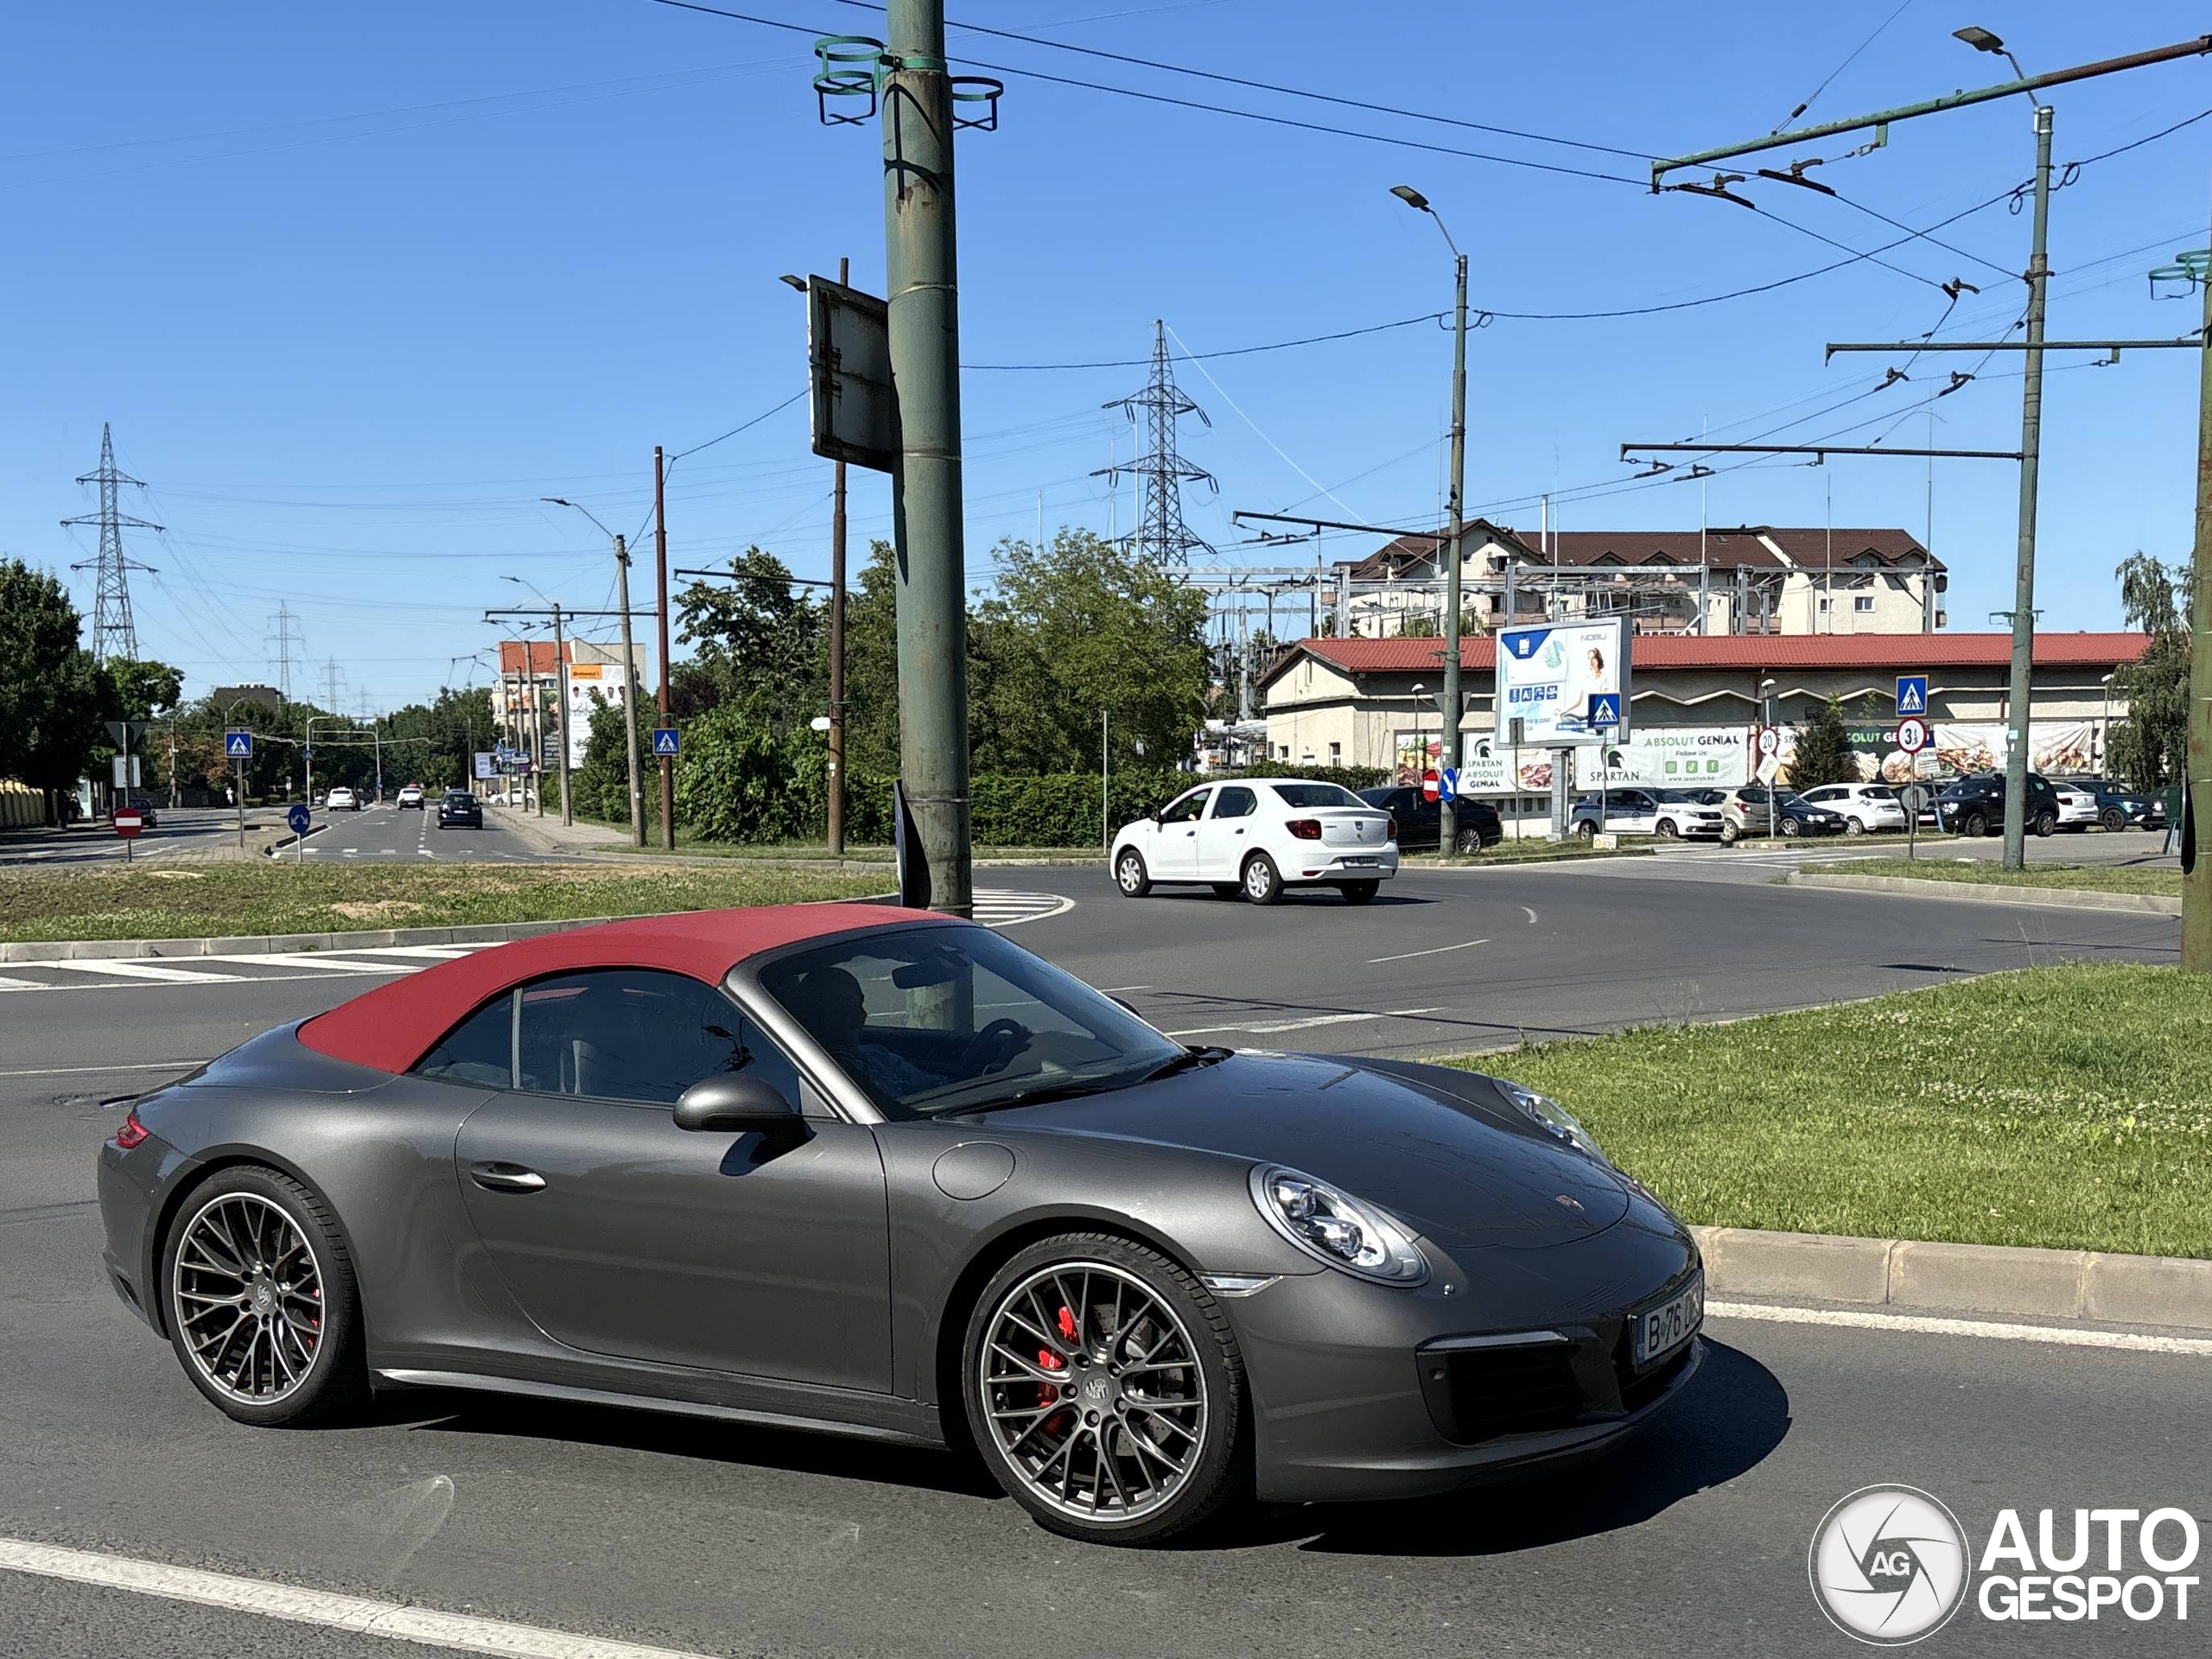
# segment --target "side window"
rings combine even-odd
[[[1216,819],[1238,818],[1251,815],[1256,809],[1256,794],[1252,789],[1229,785],[1217,792],[1212,817]]]
[[[500,1089],[512,1088],[513,995],[506,992],[482,1007],[446,1033],[414,1069],[416,1075],[458,1084]]]
[[[690,1084],[709,1076],[741,1071],[760,1076],[797,1105],[800,1096],[794,1067],[718,989],[683,976],[652,969],[587,970],[536,982],[518,992],[516,1051],[519,1071],[514,1086],[524,1090],[671,1106]]]
[[[1162,811],[1160,821],[1164,825],[1192,822],[1198,817],[1211,791],[1208,789],[1198,789],[1179,798]]]

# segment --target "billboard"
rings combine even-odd
[[[474,752],[474,777],[479,780],[493,780],[498,777],[498,756],[493,752]]]
[[[1916,776],[1925,779],[2001,770],[2006,764],[2010,735],[2005,723],[1932,721],[1933,746],[1915,760],[1896,746],[1896,721],[1882,723],[1851,722],[1847,728],[1862,779],[1903,783]],[[2097,723],[2089,720],[2031,721],[2029,766],[2035,772],[2062,776],[2092,772],[2097,761]],[[1796,745],[1796,728],[1781,727],[1778,752],[1784,781],[1789,781],[1789,766]]]
[[[1501,728],[1516,716],[1524,721],[1522,747],[1544,750],[1620,741],[1627,738],[1631,683],[1628,617],[1619,616],[1593,620],[1566,621],[1503,629],[1496,637],[1496,717]],[[1586,719],[1592,696],[1617,697],[1623,719],[1616,728],[1593,728]]]
[[[623,680],[619,663],[572,662],[567,668],[569,704],[565,723],[569,742],[569,764],[574,769],[582,766],[588,742],[593,713],[600,706],[611,703],[619,708],[623,693]]]
[[[1548,751],[1524,747],[1518,754],[1518,787],[1514,786],[1514,752],[1484,734],[1465,734],[1459,794],[1464,796],[1503,797],[1518,794],[1542,794],[1549,790],[1554,770],[1553,757]],[[1418,785],[1438,771],[1441,749],[1440,737],[1400,732],[1394,738],[1393,782],[1402,785]]]
[[[1574,779],[1579,787],[1733,788],[1750,782],[1751,732],[1744,726],[1700,726],[1641,728],[1621,741],[1577,750]]]

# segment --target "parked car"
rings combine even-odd
[[[481,802],[471,791],[458,788],[448,790],[441,799],[437,815],[437,824],[442,830],[448,827],[463,826],[481,830],[484,822]]]
[[[151,794],[131,792],[120,798],[117,804],[140,813],[143,828],[149,830],[157,828],[157,802]]]
[[[359,798],[352,789],[345,786],[333,786],[328,792],[326,804],[327,809],[332,812],[345,810],[359,811],[362,808]]]
[[[1154,814],[1122,827],[1115,838],[1109,865],[1121,890],[1128,898],[1142,897],[1157,883],[1205,883],[1224,898],[1241,893],[1254,905],[1273,904],[1288,887],[1334,887],[1350,904],[1366,904],[1397,870],[1399,853],[1392,817],[1338,785],[1303,780],[1251,779],[1205,785],[1187,791]]]
[[[2053,782],[2053,789],[2058,805],[2058,828],[2063,830],[2082,831],[2100,823],[2101,810],[2094,793],[2071,782]]]
[[[1722,840],[1731,842],[1746,836],[1777,836],[1793,837],[1845,833],[1847,824],[1842,814],[1813,804],[1789,790],[1770,791],[1767,785],[1753,785],[1729,791],[1721,809],[1724,821]]]
[[[1974,836],[2003,833],[2006,775],[2001,772],[1962,776],[1946,787],[1936,801],[1943,827],[1955,834]],[[2059,804],[2054,786],[2038,773],[2029,772],[2026,824],[2040,837],[2055,834],[2059,820]]]
[[[1670,839],[1717,837],[1723,834],[1723,813],[1719,804],[1697,798],[1703,791],[1624,787],[1584,797],[1572,806],[1567,827],[1570,834],[1587,838],[1602,830],[1611,833],[1657,836]]]
[[[1440,802],[1425,798],[1421,788],[1400,785],[1383,785],[1355,791],[1363,802],[1389,814],[1397,827],[1395,839],[1401,852],[1437,851],[1440,845]],[[1503,840],[1503,829],[1500,816],[1491,803],[1464,798],[1457,802],[1457,849],[1463,854],[1473,854]]]
[[[2163,796],[2157,793],[2146,796],[2101,778],[2080,778],[2054,780],[2062,790],[2069,788],[2090,794],[2097,806],[2096,823],[2110,832],[2129,828],[2153,829],[2164,827],[2165,817]]]
[[[1823,785],[1804,791],[1802,798],[1811,804],[1836,812],[1845,818],[1847,834],[1905,830],[1909,826],[1907,815],[1893,785],[1877,783],[1857,783]]]
[[[425,802],[424,791],[419,785],[409,784],[401,787],[397,792],[395,804],[397,809],[424,810]]]

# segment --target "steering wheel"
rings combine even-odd
[[[1027,1044],[1032,1034],[1028,1028],[1011,1018],[999,1018],[979,1031],[962,1050],[957,1064],[960,1072],[982,1075],[1002,1070]]]

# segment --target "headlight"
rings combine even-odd
[[[1251,1172],[1250,1188],[1255,1204],[1265,1218],[1293,1243],[1328,1264],[1370,1280],[1397,1286],[1417,1286],[1427,1278],[1427,1264],[1403,1227],[1384,1213],[1300,1172],[1281,1166],[1258,1166]]]
[[[1601,1161],[1610,1162],[1592,1136],[1572,1115],[1548,1096],[1504,1078],[1493,1078],[1499,1090],[1548,1135]]]

